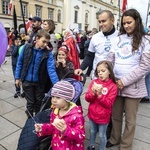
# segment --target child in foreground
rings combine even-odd
[[[73,86],[70,82],[66,81],[58,81],[53,87],[51,92],[53,109],[50,116],[50,123],[46,124],[35,124],[35,129],[37,133],[38,136],[52,135],[52,137],[51,146],[53,150],[63,150],[67,149],[72,150],[84,150],[84,142],[85,136],[84,123],[84,119],[81,108],[80,106],[76,106],[76,104],[71,102],[74,96],[75,92],[75,90]]]
[[[112,67],[110,62],[106,61],[102,61],[98,63],[95,72],[95,76],[98,78],[93,80],[92,81],[89,86],[88,90],[85,96],[86,101],[89,102],[88,113],[90,128],[90,146],[86,149],[89,150],[95,150],[95,146],[94,146],[97,133],[98,131],[99,133],[100,143],[99,150],[105,150],[105,146],[107,141],[106,136],[106,130],[111,117],[112,111],[112,107],[114,102],[117,95],[117,86],[115,83],[115,79]]]

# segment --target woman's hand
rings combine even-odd
[[[121,80],[117,80],[117,85],[119,89],[122,89],[124,86]]]

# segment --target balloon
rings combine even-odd
[[[0,66],[2,64],[5,59],[5,56],[7,51],[8,41],[6,31],[1,22],[0,23]]]

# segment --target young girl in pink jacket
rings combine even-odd
[[[117,87],[115,83],[115,79],[111,63],[107,61],[102,61],[98,63],[95,72],[95,76],[98,78],[93,80],[92,81],[89,86],[88,90],[85,96],[86,101],[89,102],[88,113],[90,128],[90,146],[86,149],[89,150],[95,150],[95,148],[94,146],[97,133],[98,131],[99,133],[100,143],[99,150],[105,150],[105,146],[107,141],[106,138],[106,131],[112,112],[112,107],[114,102],[117,95]]]
[[[46,124],[35,124],[35,129],[38,135],[39,136],[52,135],[52,137],[51,146],[53,150],[84,150],[84,141],[85,137],[84,122],[84,118],[82,112],[81,107],[76,105],[76,104],[71,102],[74,96],[75,92],[75,90],[73,86],[70,82],[61,80],[63,81],[61,81],[57,82],[53,87],[51,92],[52,100],[52,104],[54,108],[52,112],[51,113],[50,119],[50,123]]]

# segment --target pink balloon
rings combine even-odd
[[[5,58],[6,53],[7,51],[8,41],[6,31],[1,22],[0,23],[0,66],[2,64]]]

